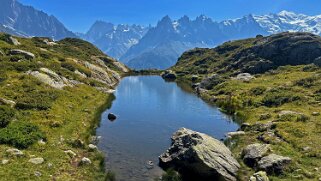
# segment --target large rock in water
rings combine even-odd
[[[159,157],[161,167],[166,168],[173,167],[185,173],[192,173],[198,176],[204,180],[231,181],[235,181],[236,179],[237,172],[240,167],[239,163],[233,157],[231,151],[221,142],[205,134],[193,131],[185,128],[182,128],[173,134],[172,139],[172,144],[170,148],[164,153]]]

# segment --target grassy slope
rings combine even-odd
[[[112,103],[113,96],[99,91],[89,85],[96,85],[110,87],[90,78],[84,78],[67,69],[62,67],[67,58],[93,62],[90,57],[93,56],[101,56],[105,57],[105,55],[93,46],[83,41],[72,39],[63,40],[54,46],[44,45],[41,39],[27,39],[17,38],[22,45],[16,46],[12,45],[0,40],[0,50],[7,55],[3,56],[0,55],[0,69],[2,81],[0,83],[0,97],[18,102],[26,98],[30,98],[40,105],[48,105],[48,109],[43,110],[35,108],[33,109],[15,109],[16,113],[14,118],[10,124],[23,122],[29,124],[37,126],[44,135],[47,143],[43,145],[36,142],[25,149],[21,149],[24,153],[24,157],[18,158],[12,157],[6,153],[6,149],[14,147],[10,144],[4,144],[0,145],[0,160],[4,159],[8,159],[9,163],[4,165],[0,164],[0,180],[70,180],[104,180],[103,157],[98,151],[88,151],[89,140],[99,122],[101,111]],[[26,70],[37,70],[41,67],[46,67],[57,72],[58,74],[86,83],[73,87],[67,87],[62,90],[55,89],[45,84],[40,82],[35,78],[25,74]],[[16,56],[8,56],[8,51],[13,48],[17,48],[29,51],[35,54],[36,58],[32,60],[26,60],[22,57],[16,57],[24,60],[18,63],[11,60]],[[44,163],[39,165],[35,165],[28,162],[31,157],[41,157],[45,159]],[[80,160],[83,156],[90,158],[93,164],[80,166],[79,164]],[[84,147],[74,146],[73,142],[78,139],[85,142]],[[72,64],[78,69],[84,73],[89,71],[85,66]],[[66,150],[72,150],[78,155],[72,159],[64,151]],[[36,179],[35,172],[40,172],[42,176]],[[111,66],[111,68],[120,73],[120,71]],[[43,92],[43,96],[39,97],[39,92]],[[7,35],[1,34],[2,39]]]
[[[234,80],[229,77],[232,73],[228,71],[221,71],[229,63],[225,61],[238,52],[254,43],[255,39],[244,40],[226,43],[222,47],[240,47],[219,55],[215,49],[198,49],[190,52],[186,52],[181,58],[177,65],[172,68],[178,75],[178,81],[186,81],[192,83],[192,75],[197,75],[198,79],[194,80],[194,84],[198,82],[208,75],[217,73],[226,79],[224,83],[218,85],[207,91],[200,93],[203,98],[221,107],[223,111],[235,114],[241,117],[242,121],[254,124],[258,122],[265,123],[269,121],[275,121],[276,125],[275,133],[284,139],[279,143],[269,139],[274,153],[290,157],[294,160],[283,176],[269,176],[274,180],[318,180],[321,176],[320,172],[314,168],[321,168],[321,120],[321,116],[312,116],[312,112],[320,112],[321,68],[311,65],[288,66],[280,67],[276,70],[256,75],[256,79],[246,82]],[[235,138],[235,142],[230,146],[234,154],[242,165],[239,175],[240,180],[247,180],[254,171],[243,164],[240,155],[243,148],[247,145],[252,143],[261,142],[256,138],[264,132],[248,131],[246,135]],[[289,110],[298,112],[303,114],[310,119],[305,121],[289,120],[280,120],[277,115],[283,110]],[[285,98],[295,96],[298,100],[295,99],[278,105],[270,106],[263,103],[267,100],[276,101],[278,94]],[[260,120],[260,116],[267,113],[272,116],[266,120]],[[304,147],[311,148],[305,151]]]

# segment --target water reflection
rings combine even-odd
[[[220,112],[214,107],[209,105],[193,94],[185,87],[179,87],[175,82],[165,82],[160,76],[139,76],[135,77],[127,77],[122,80],[115,93],[116,99],[113,103],[111,109],[105,111],[102,116],[101,126],[97,131],[97,135],[102,136],[98,146],[107,154],[106,163],[108,169],[113,170],[116,174],[117,180],[131,181],[132,180],[152,180],[163,172],[157,165],[158,161],[158,156],[168,148],[170,144],[170,138],[173,132],[182,127],[205,133],[219,139],[223,138],[225,133],[231,131],[235,131],[238,127],[231,119]],[[113,122],[107,121],[108,113],[113,113],[117,116],[117,120]]]

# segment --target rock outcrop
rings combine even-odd
[[[291,158],[278,155],[274,154],[271,154],[267,156],[262,158],[258,163],[258,168],[259,170],[263,170],[267,172],[269,174],[279,174],[283,173],[283,172],[287,165],[291,163]]]
[[[64,77],[60,76],[56,73],[51,70],[50,70],[46,68],[40,68],[40,71],[30,71],[26,73],[36,78],[40,81],[46,84],[47,84],[52,87],[57,89],[61,89],[66,86],[71,85],[69,81]]]
[[[161,75],[163,79],[170,80],[175,80],[177,78],[176,74],[172,71],[165,71],[165,72],[161,74],[163,75]]]
[[[242,156],[244,163],[251,167],[254,167],[260,159],[266,155],[270,149],[270,145],[266,144],[262,144],[257,143],[253,144],[252,144],[245,147],[242,152]]]
[[[41,164],[44,162],[44,159],[40,157],[38,158],[32,158],[27,162],[29,162],[36,165]]]
[[[34,59],[35,57],[35,55],[33,53],[26,51],[18,49],[14,49],[10,50],[9,54],[12,55],[21,55],[28,59]]]
[[[268,179],[266,172],[262,171],[260,171],[254,174],[252,175],[254,176],[251,176],[249,181],[269,181],[269,177]]]
[[[223,80],[218,74],[214,74],[212,75],[211,75],[202,80],[199,87],[203,89],[209,90],[213,88],[215,86],[223,82]]]
[[[242,74],[238,74],[235,79],[238,80],[244,81],[245,82],[249,82],[251,80],[255,78],[255,77],[248,73],[240,73]]]
[[[205,134],[193,131],[185,128],[182,128],[173,134],[172,139],[172,144],[170,148],[164,153],[159,157],[160,162],[160,166],[164,168],[173,167],[183,172],[193,173],[193,174],[197,175],[204,180],[213,179],[218,180],[235,181],[236,179],[237,172],[240,167],[239,163],[233,157],[231,151],[221,142]]]

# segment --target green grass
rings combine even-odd
[[[8,42],[8,35],[0,33],[0,50],[5,53],[5,57],[0,55],[0,98],[11,100],[17,104],[12,108],[8,105],[0,105],[0,161],[6,158],[10,162],[4,165],[0,164],[0,180],[106,180],[106,174],[104,168],[104,156],[98,151],[89,151],[88,145],[100,121],[100,114],[113,102],[114,96],[98,91],[94,86],[110,88],[110,85],[102,83],[91,77],[93,72],[81,63],[87,61],[97,66],[101,66],[92,57],[101,57],[114,72],[122,73],[116,66],[112,67],[114,60],[112,60],[95,47],[89,43],[78,39],[67,39],[59,41],[57,45],[48,45],[43,42],[44,38],[17,38],[21,45],[15,46]],[[72,87],[66,87],[62,89],[56,89],[40,81],[32,76],[26,74],[28,70],[39,71],[43,67],[47,68],[68,79],[72,79],[83,83]],[[32,60],[28,60],[23,57],[9,55],[10,49],[20,49],[34,53],[36,58]],[[12,157],[5,152],[9,148],[20,148],[24,153],[24,157]],[[32,157],[41,157],[45,160],[43,164],[37,165],[27,162]],[[92,161],[92,165],[81,165],[80,161],[83,157],[87,157]],[[63,151],[71,150],[78,155],[71,157]],[[88,77],[81,76],[75,73],[76,69]],[[35,172],[41,172],[41,177],[35,176]],[[75,146],[76,141],[81,142],[81,146]],[[39,142],[41,140],[46,143]]]
[[[203,98],[221,107],[223,111],[240,116],[242,121],[252,124],[258,123],[265,123],[269,121],[275,121],[276,125],[275,132],[284,140],[280,143],[272,143],[273,153],[291,157],[293,161],[283,176],[270,176],[274,180],[316,180],[321,177],[320,172],[314,169],[321,167],[321,133],[321,116],[312,116],[312,112],[320,112],[321,105],[315,93],[319,92],[321,85],[320,76],[321,68],[314,68],[313,71],[301,71],[307,68],[303,65],[301,66],[292,66],[280,67],[274,74],[268,73],[257,75],[256,79],[246,82],[231,79],[221,84],[216,86],[212,89],[201,94]],[[233,140],[232,151],[242,165],[239,175],[240,180],[247,180],[254,171],[243,164],[240,155],[243,148],[247,145],[261,141],[256,138],[262,133],[251,132],[247,132],[246,136],[241,136]],[[300,114],[295,115],[288,115],[280,117],[279,113],[284,110],[294,111]],[[179,81],[185,81],[186,77],[180,77]],[[268,114],[263,120],[261,117]],[[311,82],[311,77],[315,77]],[[309,150],[305,150],[308,146]]]

